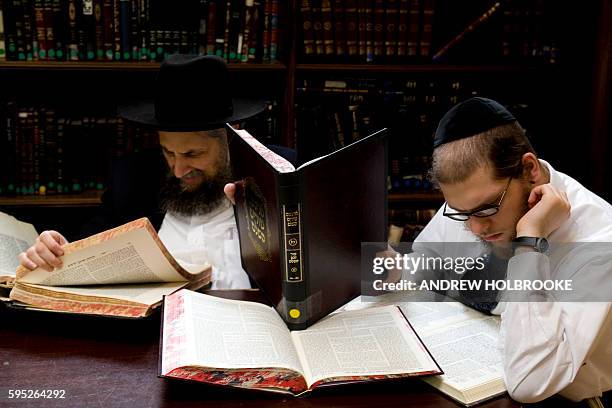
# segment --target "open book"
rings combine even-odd
[[[210,265],[191,266],[188,270],[180,265],[169,253],[157,235],[156,231],[147,218],[142,218],[81,240],[64,245],[63,266],[51,272],[38,268],[31,271],[19,265],[14,285],[9,298],[36,308],[67,312],[129,317],[142,317],[151,313],[153,308],[160,305],[164,296],[184,287],[195,289],[210,283],[211,271]]]
[[[306,330],[290,332],[281,318],[271,307],[257,303],[222,299],[186,290],[182,290],[165,298],[163,316],[160,364],[160,376],[242,388],[255,389],[297,395],[310,391],[319,386],[358,381],[381,380],[391,378],[440,374],[441,371],[398,307],[391,306],[369,310],[340,313],[327,317]]]
[[[443,375],[423,379],[429,384],[466,406],[471,406],[507,392],[503,378],[502,356],[499,346],[499,317],[486,315],[455,301],[435,302],[410,302],[408,296],[404,291],[375,297],[359,297],[344,307],[344,311],[367,310],[398,304],[436,360],[444,371]]]
[[[386,240],[387,148],[386,129],[381,130],[338,150],[304,164],[296,169],[292,164],[268,149],[245,131],[228,127],[228,140],[234,180],[237,180],[235,214],[238,228],[243,266],[292,330],[304,329],[360,294],[361,242],[382,242]]]
[[[0,287],[12,287],[15,276],[15,272],[19,264],[18,255],[29,248],[35,241],[38,235],[33,225],[18,220],[10,215],[0,212]]]

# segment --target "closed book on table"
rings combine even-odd
[[[361,242],[383,242],[386,238],[386,205],[387,145],[386,130],[382,130],[332,153],[304,164],[296,169],[286,160],[272,152],[245,131],[228,128],[230,156],[236,184],[236,218],[238,226],[243,267],[256,282],[292,330],[304,329],[359,294],[360,278]]]

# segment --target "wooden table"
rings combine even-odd
[[[0,306],[0,407],[130,407],[185,407],[198,406],[239,407],[315,407],[321,406],[382,408],[414,406],[419,407],[459,407],[459,405],[418,379],[408,379],[391,382],[341,386],[318,390],[308,397],[296,398],[273,394],[161,379],[157,377],[158,370],[160,313],[142,321],[135,321],[8,309]],[[8,399],[9,389],[36,390],[48,389],[65,390],[65,399]],[[264,301],[258,291],[211,291],[207,293],[238,299]],[[479,406],[483,408],[520,407],[506,395]]]

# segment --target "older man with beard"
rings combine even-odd
[[[155,84],[155,100],[120,108],[120,114],[124,119],[142,126],[150,126],[158,131],[161,149],[167,166],[162,170],[156,161],[140,161],[132,162],[113,176],[114,183],[104,200],[104,212],[96,221],[90,233],[106,229],[140,216],[148,215],[154,220],[158,214],[164,214],[159,236],[172,255],[184,264],[201,264],[207,260],[213,265],[212,288],[250,288],[250,281],[241,266],[239,243],[233,208],[223,191],[224,185],[231,180],[225,124],[238,122],[260,113],[266,107],[263,101],[231,98],[229,94],[230,80],[226,64],[222,59],[212,56],[173,55],[162,63]],[[49,271],[62,265],[59,257],[64,254],[60,246],[68,242],[58,231],[45,231],[39,235],[36,244],[20,255],[20,264],[30,269],[41,267]],[[156,181],[164,177],[161,188]]]

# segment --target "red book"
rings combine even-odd
[[[414,57],[418,55],[418,48],[420,28],[420,20],[421,0],[411,0],[409,12],[407,40],[406,47],[407,45],[407,56]]]
[[[422,14],[422,19],[420,39],[419,50],[419,55],[424,58],[430,57],[431,53],[431,47],[433,28],[433,23],[435,11],[435,0],[424,0]]]

